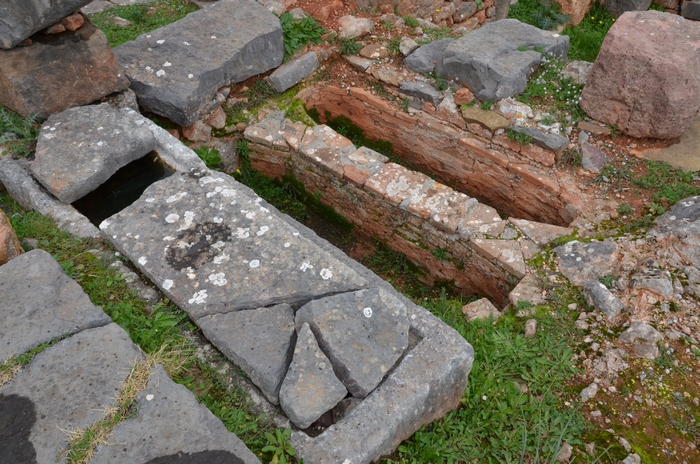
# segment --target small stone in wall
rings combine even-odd
[[[384,44],[380,43],[372,43],[364,47],[359,51],[359,55],[366,58],[370,59],[375,60],[386,58],[392,53],[389,50]]]
[[[403,36],[399,45],[399,49],[400,53],[404,56],[408,56],[420,46],[416,41],[409,37]]]
[[[81,27],[85,22],[85,18],[79,13],[75,13],[64,18],[61,22],[65,29],[69,31],[75,31]]]
[[[525,338],[532,338],[536,335],[538,324],[537,320],[535,319],[529,319],[525,324],[525,330],[524,334]]]
[[[486,298],[482,298],[478,300],[463,306],[462,308],[462,312],[465,318],[468,322],[478,319],[486,319],[490,318],[497,319],[503,314]]]

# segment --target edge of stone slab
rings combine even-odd
[[[282,217],[303,236],[368,280],[370,286],[383,288],[399,298],[406,305],[410,329],[422,339],[415,347],[411,349],[379,386],[349,414],[314,439],[298,429],[292,432],[291,441],[299,457],[304,459],[307,464],[334,463],[343,464],[347,461],[353,464],[368,463],[393,452],[395,448],[423,425],[441,417],[458,406],[466,387],[474,358],[474,348],[454,329],[447,325],[427,310],[415,304],[397,291],[388,283],[359,263],[349,258],[340,250],[297,221],[281,213],[271,205],[266,205]],[[240,184],[240,188],[250,194],[256,195],[248,186]],[[411,378],[418,379],[420,383],[408,383]],[[363,443],[359,452],[357,443]]]
[[[80,238],[97,238],[101,236],[100,230],[72,206],[61,202],[45,192],[42,188],[19,162],[10,159],[0,160],[0,183],[4,185],[11,197],[24,208],[36,211],[51,218],[60,229]]]

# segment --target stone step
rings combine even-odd
[[[221,0],[207,8],[191,13],[181,20],[145,34],[114,49],[115,56],[129,79],[143,109],[166,117],[182,126],[190,126],[207,110],[218,89],[231,83],[238,82],[276,67],[282,63],[284,51],[282,29],[278,18],[257,2],[250,0]]]

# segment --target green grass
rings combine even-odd
[[[567,26],[561,33],[570,37],[570,47],[568,55],[569,60],[582,60],[591,62],[595,61],[607,32],[614,23],[614,17],[607,12],[604,6],[597,2],[592,4],[588,12],[578,26]]]
[[[419,26],[419,23],[415,17],[408,15],[402,17],[407,27],[409,27],[414,28]]]
[[[525,133],[516,131],[510,128],[509,128],[507,132],[507,137],[510,141],[514,141],[524,146],[529,146],[535,138]]]
[[[338,52],[342,55],[357,55],[363,47],[361,43],[357,41],[357,39],[352,38],[348,39],[344,38],[337,38],[336,42],[338,46]]]
[[[299,51],[310,43],[318,45],[323,42],[322,37],[327,31],[319,25],[313,17],[307,16],[301,19],[294,19],[291,14],[286,13],[280,16],[280,21],[284,35],[284,46],[285,50],[284,61],[288,61],[292,57]]]
[[[687,197],[700,194],[700,188],[691,184],[696,176],[692,173],[673,168],[666,163],[654,161],[646,161],[647,172],[644,176],[631,179],[632,184],[643,188],[655,190],[651,200],[654,202],[661,202],[664,198],[670,206]]]
[[[530,24],[544,30],[550,30],[555,28],[560,24],[565,24],[571,20],[570,16],[560,13],[560,5],[553,0],[521,0],[509,8],[508,17],[516,19],[524,23]]]
[[[222,161],[219,155],[219,151],[217,149],[210,147],[201,147],[201,148],[193,150],[202,160],[208,168],[215,169]]]
[[[21,156],[26,156],[32,153],[35,147],[39,131],[35,126],[37,126],[37,120],[36,116],[23,117],[13,111],[0,105],[0,145],[5,145],[9,153]]]
[[[186,0],[156,0],[152,3],[114,7],[107,11],[90,15],[90,20],[100,29],[104,32],[111,47],[115,47],[132,40],[143,34],[181,19],[198,8]],[[111,19],[116,16],[128,20],[133,24],[127,27],[117,27]]]

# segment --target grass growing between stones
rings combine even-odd
[[[151,3],[115,7],[106,11],[89,15],[90,20],[104,33],[111,47],[116,47],[124,43],[135,39],[141,35],[181,19],[191,12],[198,10],[196,6],[186,0],[156,0]],[[114,20],[115,16],[124,19],[132,23],[126,27],[118,26]]]
[[[576,26],[567,26],[561,34],[570,36],[570,47],[568,56],[570,60],[582,60],[591,62],[595,61],[607,32],[611,28],[615,21],[614,17],[607,12],[604,6],[597,2],[592,4],[589,10],[581,22]]]
[[[0,387],[13,380],[20,371],[22,367],[29,364],[34,358],[38,354],[67,337],[58,337],[58,338],[42,344],[20,355],[9,358],[4,363],[0,365]]]
[[[286,13],[280,16],[280,21],[284,36],[284,46],[285,50],[284,61],[287,61],[310,43],[316,45],[323,43],[322,37],[327,31],[317,23],[313,17],[309,16],[299,19],[294,19],[290,13]]]
[[[512,18],[539,28],[545,30],[555,29],[558,25],[563,24],[571,20],[570,16],[561,13],[559,4],[553,0],[521,0],[509,8],[508,18]]]
[[[112,319],[129,333],[130,337],[146,353],[147,358],[163,364],[166,371],[177,382],[187,387],[208,408],[259,457],[270,460],[272,455],[261,450],[268,444],[264,434],[274,429],[263,418],[252,411],[250,399],[242,389],[230,383],[225,373],[229,365],[219,353],[208,356],[197,355],[195,341],[199,335],[195,326],[189,322],[187,315],[166,299],[147,312],[146,304],[131,290],[107,261],[99,257],[102,251],[112,251],[111,246],[100,240],[88,240],[78,239],[56,228],[51,220],[35,212],[26,212],[6,194],[0,194],[0,206],[7,214],[20,240],[31,238],[38,240],[38,247],[50,253],[59,263],[69,276],[79,283],[94,304],[101,306]],[[96,429],[89,429],[76,440],[75,463],[80,461],[87,451],[87,444],[97,442],[104,433],[105,428],[111,427],[128,416],[118,411],[100,421]],[[3,364],[0,368],[0,376],[8,381],[39,352],[58,340],[36,348]]]
[[[21,156],[26,156],[32,153],[35,147],[39,131],[36,116],[23,117],[15,112],[0,105],[0,155],[3,155],[5,151],[10,155]]]

